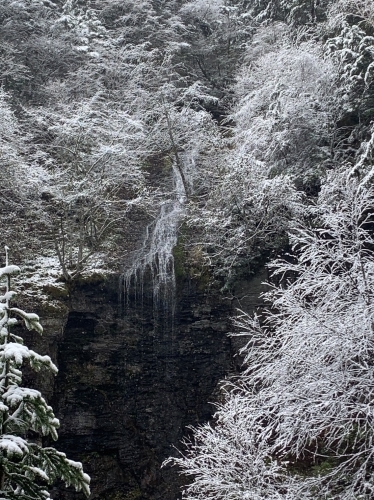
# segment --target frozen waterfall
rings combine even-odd
[[[172,168],[173,184],[173,191],[170,198],[162,203],[159,213],[155,221],[147,226],[142,247],[137,251],[131,266],[124,274],[125,300],[129,300],[130,291],[133,290],[135,297],[142,301],[145,275],[151,276],[153,291],[153,304],[155,312],[161,307],[169,312],[172,317],[175,309],[175,299],[176,281],[174,267],[174,259],[173,250],[177,243],[179,227],[184,215],[187,196],[186,190],[180,170],[181,166],[174,163]],[[194,165],[193,159],[189,159],[183,172],[190,188],[192,184],[192,178],[190,174]]]

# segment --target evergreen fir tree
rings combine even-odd
[[[26,312],[10,305],[16,294],[11,288],[11,277],[20,273],[20,267],[8,264],[8,249],[6,246],[6,266],[0,269],[0,280],[5,280],[5,293],[0,296],[0,460],[0,500],[13,499],[43,500],[50,498],[48,487],[58,478],[89,496],[89,476],[83,472],[82,464],[67,459],[65,454],[58,451],[52,447],[44,447],[39,444],[41,436],[50,436],[56,441],[59,421],[39,391],[22,386],[22,364],[27,360],[34,371],[44,368],[57,374],[57,368],[53,363],[49,356],[42,356],[27,347],[21,337],[12,332],[12,328],[19,320],[23,320],[27,329],[42,333],[43,329],[36,314]]]

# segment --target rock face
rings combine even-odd
[[[174,469],[161,467],[163,460],[176,452],[174,448],[188,431],[185,426],[209,420],[215,408],[208,402],[216,399],[214,392],[218,383],[230,371],[231,353],[230,339],[225,334],[231,328],[227,322],[230,305],[222,302],[218,295],[200,291],[196,285],[186,279],[178,286],[176,313],[172,322],[168,311],[153,311],[151,291],[145,290],[143,300],[135,302],[133,297],[125,308],[116,276],[111,279],[79,284],[71,293],[68,313],[58,318],[44,318],[44,324],[56,328],[56,322],[60,321],[57,337],[49,337],[51,343],[57,341],[57,362],[60,370],[55,382],[51,403],[61,423],[57,448],[67,453],[69,458],[82,461],[86,471],[92,478],[92,499],[119,500],[154,499],[173,500],[180,498],[181,479]],[[56,487],[52,494],[54,498],[64,500],[80,499],[84,497],[70,489]]]

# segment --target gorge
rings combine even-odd
[[[374,497],[374,236],[374,2],[366,0],[0,0],[0,246],[7,249],[0,263],[0,348],[0,496],[6,500],[83,500],[83,492],[93,500],[369,500]]]

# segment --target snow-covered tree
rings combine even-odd
[[[2,120],[0,124],[0,146],[1,150],[0,163],[1,168],[0,173],[0,180],[5,189],[2,192],[2,198],[6,198],[10,188],[15,184],[18,186],[21,184],[18,179],[22,162],[20,155],[22,144],[22,135],[18,121],[11,109],[9,96],[0,88],[0,107]]]
[[[210,190],[206,192],[206,204],[202,204],[201,199],[190,221],[201,229],[200,242],[203,246],[208,260],[214,265],[216,274],[222,274],[226,277],[241,271],[250,272],[270,255],[287,245],[287,231],[289,221],[293,216],[302,192],[297,192],[296,186],[315,193],[318,188],[320,175],[334,164],[334,155],[331,146],[337,105],[334,101],[336,70],[333,63],[324,57],[321,44],[312,42],[297,44],[293,43],[290,28],[281,22],[267,27],[258,28],[246,52],[246,56],[234,87],[236,102],[231,118],[233,126],[229,127],[223,146],[225,153],[217,151],[211,155],[207,171],[213,181]]]
[[[238,380],[227,385],[226,402],[218,407],[214,426],[207,425],[196,430],[195,441],[187,445],[187,455],[174,461],[195,480],[186,488],[185,499],[298,499],[302,498],[347,500],[372,498],[374,491],[373,446],[373,420],[374,278],[374,241],[372,232],[374,191],[370,175],[360,181],[348,168],[330,173],[323,186],[316,205],[306,210],[306,222],[296,222],[290,236],[293,247],[293,259],[275,261],[272,265],[273,283],[265,296],[271,308],[253,319],[244,313],[238,321],[239,333],[248,339],[242,353],[245,358],[245,370]]]
[[[139,196],[144,185],[144,176],[140,168],[141,160],[144,154],[141,150],[143,136],[142,125],[131,117],[127,112],[98,94],[90,99],[69,103],[60,96],[60,102],[36,113],[31,112],[35,123],[34,132],[35,140],[44,142],[32,158],[36,167],[43,168],[45,172],[43,182],[45,211],[48,215],[50,232],[50,236],[59,259],[65,279],[69,280],[81,273],[87,260],[94,253],[100,250],[104,239],[114,235],[119,226],[123,227],[126,215],[134,205],[139,205],[145,197]],[[49,93],[56,93],[61,86],[61,93],[65,94],[64,86],[50,85]]]
[[[327,7],[333,0],[239,0],[238,2],[243,9],[247,10],[248,14],[252,15],[257,22],[280,21],[285,21],[296,26],[312,24],[325,19]]]
[[[354,158],[357,154],[360,142],[367,140],[373,118],[374,94],[374,7],[372,2],[364,0],[351,1],[347,0],[341,0],[332,5],[325,28],[328,38],[325,45],[326,51],[336,63],[339,68],[337,84],[337,93],[340,103],[340,115],[337,121],[336,140],[336,156],[342,158],[346,157]]]
[[[287,245],[287,232],[290,220],[299,211],[302,194],[295,189],[293,179],[288,175],[281,175],[271,178],[267,176],[262,163],[255,160],[249,155],[242,154],[226,168],[217,173],[217,177],[207,196],[207,200],[203,207],[191,206],[189,224],[200,229],[199,244],[205,251],[206,260],[212,265],[214,274],[223,276],[227,286],[239,273],[252,274],[260,263],[267,257]]]
[[[299,178],[313,176],[333,160],[330,146],[333,128],[335,88],[336,69],[330,60],[324,58],[322,45],[311,42],[296,45],[292,42],[290,29],[287,25],[278,23],[267,28],[259,29],[247,51],[245,62],[240,71],[235,89],[238,100],[233,118],[236,123],[236,140],[239,151],[244,149],[251,152],[257,160],[264,162],[264,168],[274,172],[294,172]]]
[[[196,0],[183,3],[179,13],[185,27],[183,39],[189,44],[185,52],[183,61],[191,72],[217,95],[223,97],[225,89],[233,80],[240,56],[242,55],[246,44],[250,38],[253,30],[249,17],[241,15],[241,11],[234,3],[221,0],[204,1],[200,0]]]
[[[11,277],[20,273],[20,267],[8,264],[8,249],[6,246],[6,265],[0,269],[0,280],[5,282],[5,291],[0,297],[0,398],[0,499],[44,500],[50,498],[47,488],[58,479],[62,479],[67,485],[71,485],[89,495],[89,476],[83,472],[82,464],[68,459],[65,454],[50,446],[45,447],[41,444],[43,436],[49,436],[56,441],[59,422],[51,408],[38,390],[22,386],[22,366],[27,360],[34,371],[45,369],[57,374],[57,369],[48,355],[43,357],[23,344],[23,340],[14,329],[19,320],[23,321],[27,329],[42,333],[43,329],[36,314],[26,312],[11,304],[17,294],[11,289]]]
[[[14,254],[27,253],[21,250],[22,245],[34,248],[30,238],[28,245],[24,245],[24,238],[26,222],[22,217],[26,212],[31,213],[37,206],[36,194],[37,192],[35,171],[31,171],[25,160],[26,142],[27,136],[22,129],[22,125],[16,116],[12,108],[12,96],[0,89],[0,113],[2,118],[0,125],[0,181],[1,185],[0,202],[0,224],[2,228],[0,238],[0,244],[4,245],[8,241],[14,241]]]

